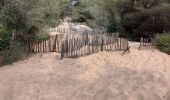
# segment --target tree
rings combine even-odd
[[[59,24],[59,19],[63,16],[65,11],[68,6],[67,0],[27,0],[6,0],[7,4],[2,7],[1,12],[1,16],[0,18],[3,25],[5,27],[12,32],[12,30],[16,30],[19,34],[20,32],[20,40],[25,41],[23,42],[30,41],[35,34],[44,33],[44,27],[49,26],[53,26],[57,25],[58,22]]]

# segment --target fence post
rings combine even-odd
[[[63,60],[64,56],[64,44],[62,42],[61,49],[61,60]]]
[[[122,38],[120,38],[120,50],[122,50]]]
[[[56,46],[57,42],[56,44],[58,35],[55,35],[55,39],[53,45],[53,51],[51,52],[55,52],[56,50]]]
[[[143,37],[141,37],[140,41],[139,50],[140,50],[143,44]]]
[[[103,51],[103,47],[104,43],[103,37],[102,39],[101,50],[102,51]]]

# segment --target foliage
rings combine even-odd
[[[170,54],[170,33],[166,34],[163,34],[159,35],[161,34],[156,35],[155,39],[154,37],[154,42],[157,47],[162,51],[166,53]]]
[[[0,53],[1,54],[0,57],[2,57],[0,60],[0,67],[2,65],[9,64],[15,61],[17,61],[23,58],[25,58],[28,53],[27,53],[23,47],[19,47],[15,45],[11,48],[6,50],[4,50],[1,52]]]
[[[48,33],[44,33],[42,34],[36,34],[33,39],[36,40],[41,40],[49,37]]]
[[[32,36],[36,35],[34,34],[44,33],[44,27],[49,26],[55,26],[59,23],[59,19],[63,17],[64,15],[64,10],[65,12],[68,8],[67,0],[27,0],[6,0],[6,1],[3,5],[1,12],[0,20],[2,24],[5,28],[11,32],[13,31],[11,30],[16,30],[17,33],[21,36],[19,41],[23,41],[26,42],[31,40]]]
[[[0,51],[9,49],[10,41],[10,34],[11,33],[7,32],[7,30],[2,27],[0,27]]]
[[[73,8],[72,6],[72,17],[73,21],[78,22],[86,22],[88,20],[93,19],[93,17],[90,12],[89,7],[89,2],[88,2],[84,0],[79,0],[79,2],[77,2],[74,6]]]
[[[103,26],[107,28],[108,32],[114,32],[127,33],[129,33],[124,36],[131,35],[127,37],[132,37],[133,40],[139,40],[141,36],[144,37],[154,37],[156,32],[157,33],[162,33],[165,31],[170,31],[170,15],[169,17],[170,11],[170,7],[169,0],[84,0],[79,0],[79,8],[84,9],[82,10],[86,9],[92,17],[92,19],[88,19],[88,17],[83,17],[86,22],[91,26]],[[86,5],[87,6],[82,6],[82,5]]]
[[[154,37],[155,35],[155,33],[163,33],[165,31],[169,31],[170,26],[169,22],[170,16],[169,17],[170,10],[170,6],[156,6],[158,7],[154,7],[150,9],[144,9],[139,12],[133,13],[134,14],[129,14],[125,16],[123,22],[123,27],[127,30],[125,31],[133,33],[135,34],[134,37],[138,39],[142,36],[143,37]]]
[[[3,62],[4,64],[9,63],[23,57],[24,53],[26,53],[27,50],[22,47],[24,46],[20,44],[21,42],[22,43],[26,44],[35,39],[40,39],[48,37],[46,30],[47,27],[54,27],[59,24],[59,19],[63,18],[65,16],[65,12],[68,11],[69,7],[70,7],[68,1],[69,0],[0,0],[0,52],[2,52],[0,56],[3,55]],[[16,48],[14,45],[16,44],[11,44],[12,33],[15,32],[16,38],[12,42],[16,42],[14,43],[19,44]]]

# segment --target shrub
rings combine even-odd
[[[159,49],[164,52],[170,54],[170,34],[162,34],[160,35],[161,34],[155,36],[157,37],[154,38],[154,42],[155,44],[158,48]]]
[[[34,36],[33,37],[34,40],[42,40],[49,37],[49,34],[47,33],[40,33],[42,34],[37,34]]]
[[[0,51],[4,50],[9,49],[10,42],[10,38],[11,34],[4,29],[5,28],[0,27]]]
[[[0,52],[0,66],[12,63],[15,61],[17,61],[23,58],[25,58],[28,53],[27,52],[24,48],[25,47],[16,46],[18,45],[13,45],[13,47],[11,47],[11,48],[7,50],[2,50],[4,51]]]

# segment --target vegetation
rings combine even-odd
[[[2,65],[9,64],[15,61],[17,61],[21,59],[26,57],[29,53],[28,54],[27,50],[24,49],[26,48],[19,46],[15,46],[13,47],[9,48],[11,49],[5,50],[4,50],[1,52],[0,53],[2,56],[0,56],[1,57],[3,58],[0,64],[0,67]]]
[[[9,49],[10,41],[10,35],[8,31],[1,27],[0,28],[0,51]]]
[[[163,51],[170,54],[170,47],[169,42],[170,40],[169,35],[165,35],[162,33],[166,33],[170,31],[170,0],[89,0],[83,1],[85,0],[79,0],[78,7],[79,10],[81,6],[83,8],[80,12],[83,11],[84,13],[88,13],[88,16],[91,15],[90,17],[86,17],[86,15],[79,13],[78,18],[84,18],[83,21],[85,21],[90,26],[96,27],[101,26],[103,26],[108,29],[106,30],[111,33],[114,32],[119,32],[121,35],[134,41],[139,41],[141,37],[150,38],[154,38],[156,35],[155,41],[156,45]],[[157,33],[162,34],[164,35],[157,35]]]
[[[156,35],[155,39],[154,37],[154,42],[157,47],[162,51],[167,53],[170,54],[170,33],[168,34],[163,34],[159,35],[161,34]]]
[[[46,28],[50,27],[54,27],[58,25],[59,23],[59,19],[63,18],[65,13],[65,11],[69,9],[69,4],[68,0],[1,0],[0,3],[0,54],[3,55],[3,61],[4,63],[8,63],[16,60],[20,58],[26,50],[22,49],[23,45],[21,44],[25,43],[25,44],[35,39],[39,39],[44,38],[48,36],[45,30]],[[15,39],[13,41],[12,33],[14,33],[17,35]],[[14,47],[17,43],[18,45],[19,46],[15,47]]]
[[[169,25],[170,18],[169,13],[170,15],[170,7],[169,0],[84,0],[79,0],[79,5],[80,5],[78,8],[82,7],[82,11],[90,12],[91,16],[90,18],[86,17],[83,13],[79,13],[79,18],[89,18],[87,19],[83,19],[91,26],[102,26],[106,27],[108,32],[119,32],[123,35],[127,37],[129,37],[133,40],[139,40],[141,36],[144,37],[154,37],[155,33],[162,33],[170,30],[170,23]],[[86,6],[81,6],[82,5],[88,5],[87,9]],[[86,8],[85,10],[84,7]]]

